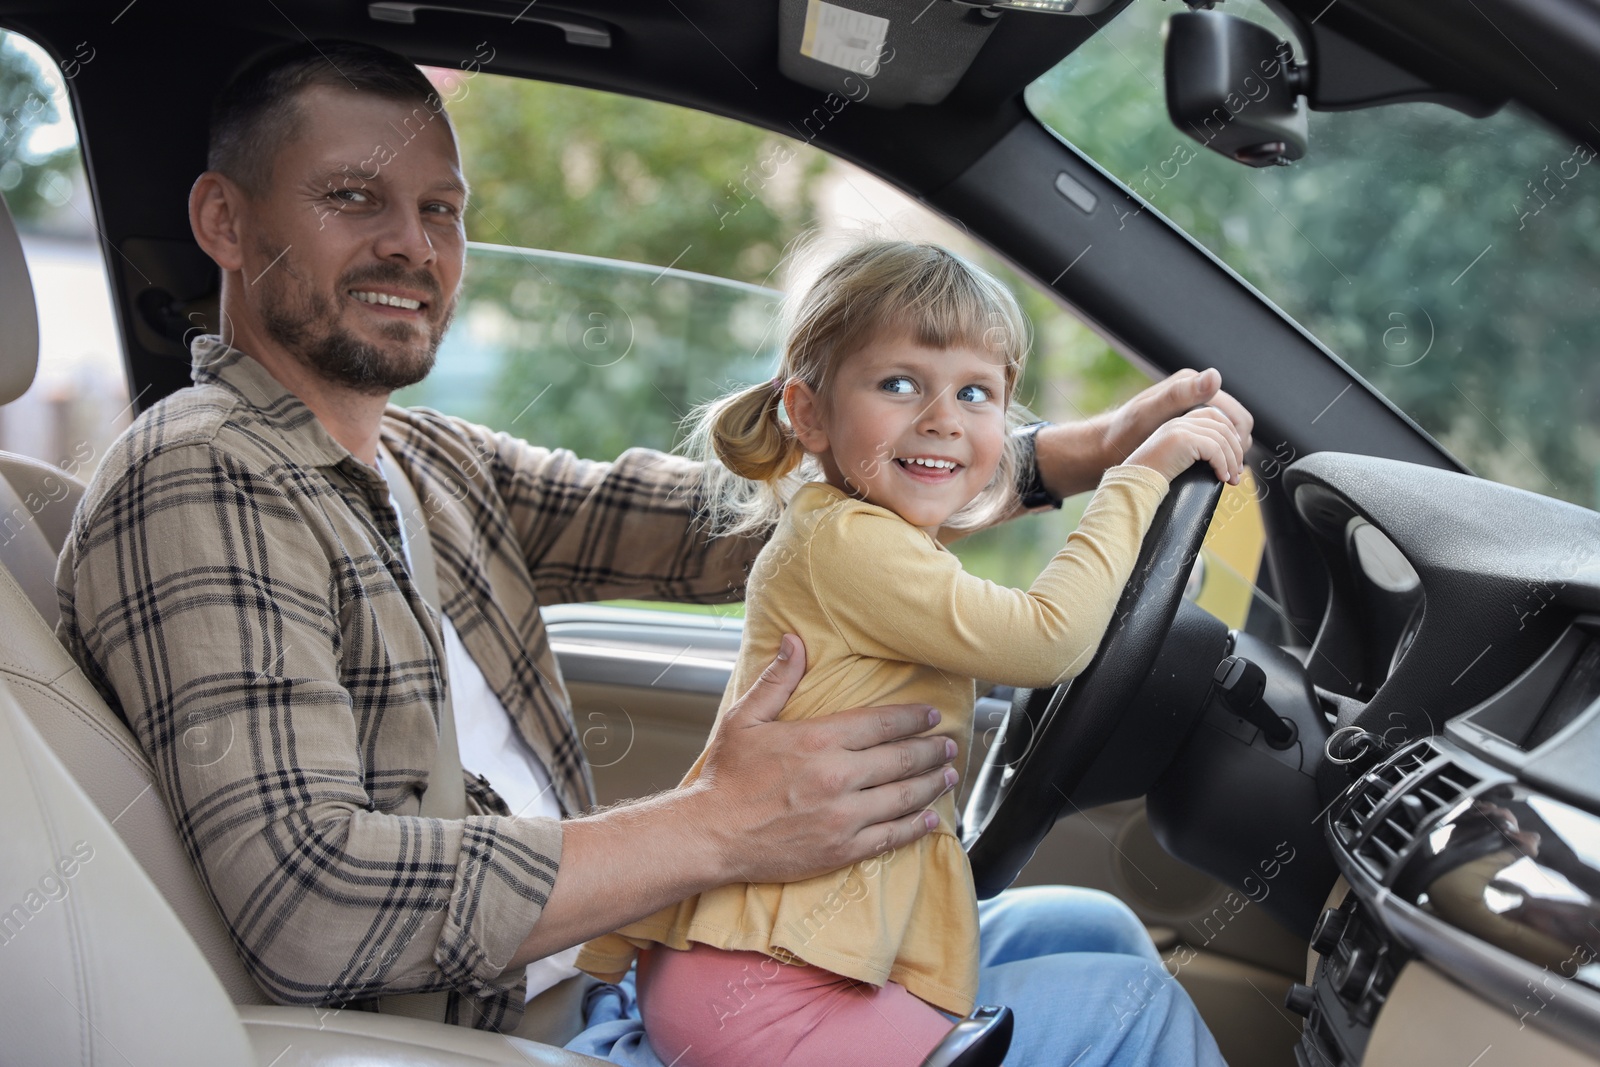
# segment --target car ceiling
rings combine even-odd
[[[1265,0],[1313,39],[1321,29],[1361,43],[1370,51],[1434,83],[1475,97],[1513,99],[1572,137],[1586,141],[1600,133],[1600,5],[1591,0]]]
[[[150,133],[151,122],[184,129],[187,142],[209,104],[209,95],[242,61],[263,48],[308,38],[351,38],[394,49],[426,65],[461,67],[493,48],[492,71],[654,98],[724,115],[788,134],[820,103],[820,93],[778,73],[778,5],[694,0],[587,0],[558,6],[609,26],[610,48],[576,47],[550,25],[422,5],[412,26],[375,20],[362,0],[254,0],[228,5],[151,0],[17,4],[0,1],[0,18],[23,33],[61,49],[64,43],[88,38],[100,62],[108,57],[130,71],[137,68],[139,91],[130,97],[124,81],[116,98],[94,99],[94,109]],[[1022,88],[1092,35],[1095,26],[1084,19],[1003,17],[955,91],[941,105],[890,112],[870,107],[850,109],[819,138],[829,150],[873,170],[890,160],[919,174],[918,187],[927,191],[945,183],[1023,116],[1017,98]],[[521,0],[444,0],[458,7],[515,14],[534,6]],[[92,92],[88,83],[73,88],[86,99]],[[204,41],[206,55],[196,55],[194,41]],[[160,101],[161,114],[150,114],[153,101]]]

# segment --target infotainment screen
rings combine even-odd
[[[1522,747],[1530,751],[1559,732],[1600,697],[1600,640],[1591,637],[1585,644],[1544,707]]]

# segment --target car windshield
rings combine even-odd
[[[1228,160],[1179,132],[1167,116],[1163,91],[1162,30],[1175,5],[1137,0],[1083,46],[1030,86],[1025,99],[1036,116],[1126,184],[1154,210],[1174,222],[1300,323],[1469,467],[1483,476],[1590,507],[1600,505],[1600,271],[1594,244],[1600,229],[1600,167],[1589,144],[1576,144],[1510,107],[1478,120],[1436,104],[1404,104],[1344,113],[1310,112],[1308,155],[1288,167],[1252,169]],[[1228,5],[1229,13],[1266,25],[1287,41],[1296,38],[1261,2]]]

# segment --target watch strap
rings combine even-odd
[[[1058,509],[1062,506],[1062,499],[1054,495],[1045,487],[1038,467],[1036,436],[1039,430],[1052,424],[1044,419],[1016,428],[1012,434],[1021,443],[1022,461],[1018,476],[1018,491],[1021,505],[1028,510],[1046,507]]]

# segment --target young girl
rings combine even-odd
[[[781,715],[793,719],[888,703],[927,703],[943,714],[934,732],[955,740],[962,768],[971,742],[976,677],[1029,688],[1056,684],[1084,669],[1101,640],[1151,519],[1172,478],[1202,457],[1228,479],[1239,447],[1224,417],[1206,408],[1166,424],[1120,466],[1107,470],[1077,529],[1028,591],[1008,589],[966,574],[937,535],[993,522],[1017,509],[1013,399],[1025,352],[1025,320],[1003,285],[946,250],[930,245],[883,241],[861,244],[828,267],[794,307],[778,377],[714,403],[699,414],[699,437],[714,454],[705,485],[715,522],[731,533],[760,532],[778,523],[749,576],[743,644],[727,693],[748,690],[785,632],[802,638],[809,668]],[[640,948],[639,1003],[651,1044],[662,1060],[682,1067],[768,1064],[889,1065],[922,1063],[959,1017],[972,1010],[978,982],[978,921],[970,869],[956,834],[954,795],[936,801],[939,827],[919,841],[841,870],[789,884],[734,884],[691,898],[585,946],[577,966],[607,980],[619,980]]]

